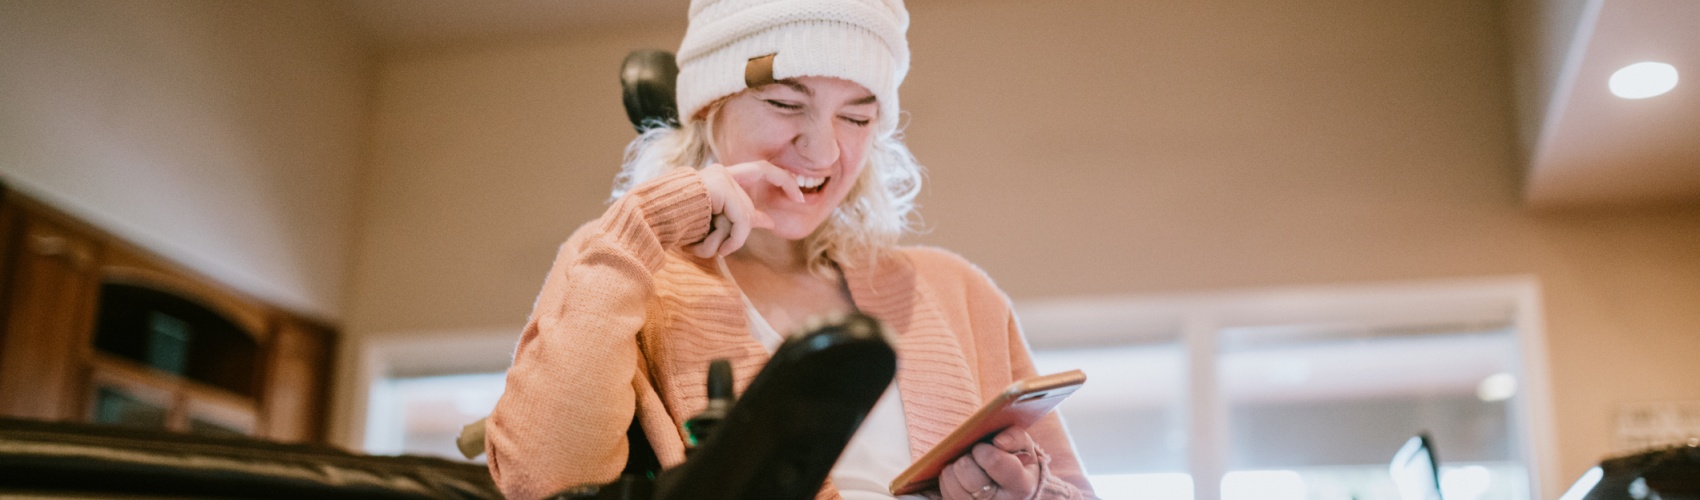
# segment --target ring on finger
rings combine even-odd
[[[977,491],[970,494],[970,498],[974,500],[985,500],[994,496],[997,490],[997,485],[989,483],[985,485]]]

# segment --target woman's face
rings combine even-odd
[[[774,219],[773,234],[789,240],[801,240],[821,225],[846,198],[861,172],[879,110],[874,96],[862,86],[843,79],[823,77],[799,77],[761,86],[736,94],[723,105],[714,124],[719,161],[727,166],[764,159],[796,176],[805,200],[801,204],[789,198],[779,187],[764,183],[743,186],[757,208]]]

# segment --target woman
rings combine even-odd
[[[653,130],[632,143],[608,212],[580,229],[563,245],[520,341],[506,391],[488,423],[489,468],[506,495],[532,499],[579,484],[611,482],[627,458],[626,427],[636,416],[664,467],[684,460],[683,422],[707,406],[703,386],[711,359],[730,358],[741,391],[783,338],[812,317],[857,310],[881,320],[892,334],[899,361],[897,380],[871,412],[831,474],[822,497],[885,498],[889,481],[1009,382],[1036,374],[1005,295],[974,266],[946,251],[894,246],[910,225],[909,213],[920,183],[920,168],[897,137],[899,85],[908,68],[907,14],[900,0],[695,0],[679,57],[678,101],[682,127]],[[947,466],[933,495],[953,499],[1085,498],[1091,491],[1060,422],[1054,414],[1028,429],[1010,429]]]

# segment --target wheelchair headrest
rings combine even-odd
[[[623,99],[628,118],[639,133],[661,126],[677,128],[680,123],[676,104],[675,85],[679,71],[673,54],[663,50],[646,49],[631,52],[623,62],[620,75],[623,93]]]

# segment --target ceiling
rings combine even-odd
[[[1514,92],[1521,98],[1518,126],[1522,133],[1527,205],[1539,209],[1692,203],[1700,201],[1700,42],[1700,3],[1693,0],[1506,0]],[[467,2],[459,0],[344,0],[338,3],[361,33],[383,52],[543,37],[624,25],[684,22],[687,0],[505,0],[497,2]],[[1684,80],[1666,95],[1638,100],[1619,99],[1608,92],[1605,83],[1616,68],[1648,59],[1676,65]],[[1525,24],[1545,24],[1535,29],[1518,29]]]
[[[1562,48],[1563,62],[1552,85],[1554,89],[1539,121],[1522,123],[1539,138],[1530,152],[1525,192],[1529,205],[1538,208],[1552,208],[1689,203],[1700,201],[1700,3],[1692,0],[1592,0],[1584,3],[1579,20]],[[1618,69],[1641,60],[1669,63],[1679,70],[1679,84],[1665,95],[1635,100],[1616,97],[1606,88],[1610,76]]]

